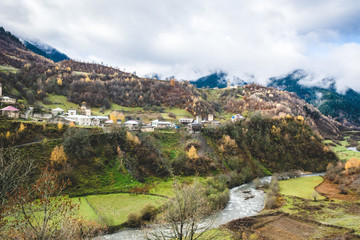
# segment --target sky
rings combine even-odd
[[[0,0],[0,24],[7,30],[21,37],[40,40],[60,50],[73,59],[107,64],[141,76],[157,73],[164,78],[173,75],[178,79],[192,80],[215,71],[221,70],[247,81],[253,80],[264,85],[270,77],[281,76],[298,69],[303,69],[309,74],[304,83],[316,86],[323,78],[336,78],[338,90],[344,91],[348,86],[360,92],[360,0],[354,0],[188,0],[177,1],[171,0],[63,0],[59,1],[43,0]]]

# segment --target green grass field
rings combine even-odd
[[[101,216],[103,218],[107,225],[119,225],[125,223],[127,220],[127,216],[131,213],[139,213],[142,208],[147,204],[152,204],[158,207],[166,202],[166,198],[148,195],[138,195],[123,193],[118,194],[98,195],[87,196],[87,198],[90,203],[94,208]],[[91,215],[85,205],[84,212],[87,216]]]
[[[0,71],[3,72],[8,73],[8,72],[12,73],[16,73],[20,70],[11,66],[4,65],[0,65]]]
[[[314,191],[314,188],[318,185],[323,181],[323,178],[319,176],[316,176],[312,177],[308,177],[296,178],[287,180],[279,181],[280,192],[283,196],[284,195],[299,197],[307,199],[312,199],[312,195]],[[324,197],[320,195],[319,194],[318,199],[324,199]]]
[[[340,141],[340,145],[337,144],[330,140],[325,140],[324,143],[329,145],[330,147],[335,153],[339,158],[342,161],[346,161],[353,157],[360,158],[360,152],[356,152],[348,149],[345,147],[349,144],[348,143],[345,139],[345,141]],[[335,144],[337,146],[331,146]]]
[[[291,196],[284,196],[285,203],[280,210],[297,216],[307,218],[318,221],[322,223],[327,224],[349,228],[354,230],[356,234],[360,234],[360,216],[358,213],[358,203],[339,201],[341,200],[331,201],[324,200],[316,201],[310,201],[307,199],[302,199]]]
[[[47,108],[52,108],[50,109],[59,108],[57,107],[64,109],[62,110],[67,111],[70,109],[75,109],[79,110],[79,106],[78,105],[67,101],[67,98],[64,96],[52,94],[49,94],[46,98],[46,100],[50,101],[52,104],[46,104],[48,105],[43,104],[44,107]]]

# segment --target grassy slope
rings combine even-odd
[[[329,147],[334,151],[341,161],[346,161],[353,157],[360,158],[360,152],[356,152],[348,149],[345,147],[349,144],[348,143],[345,139],[345,141],[340,141],[340,145],[337,144],[330,140],[325,140],[324,143],[331,146]],[[337,146],[332,146],[332,145],[336,145]]]
[[[16,73],[20,70],[11,66],[4,65],[0,65],[0,71],[3,72],[7,73],[8,72],[12,73]]]
[[[64,96],[57,95],[53,94],[49,94],[46,98],[48,101],[52,102],[52,104],[44,105],[45,108],[52,108],[50,109],[59,108],[57,107],[64,109],[62,110],[67,111],[70,109],[79,109],[79,107],[78,105],[67,101],[67,98]]]
[[[152,204],[158,207],[166,201],[166,198],[148,195],[137,195],[131,194],[122,193],[118,194],[98,195],[87,196],[87,198],[90,203],[102,217],[108,225],[120,225],[126,222],[127,216],[131,213],[137,213],[147,204]]]
[[[306,177],[290,179],[290,180],[279,181],[280,193],[284,195],[287,195],[299,197],[307,199],[311,199],[311,196],[314,191],[314,188],[318,185],[323,181],[323,178],[319,176],[314,176],[316,177]],[[320,195],[318,199],[325,199],[325,198],[321,196]]]
[[[326,201],[324,197],[321,198],[316,202],[310,200],[312,192],[314,191],[314,187],[321,183],[322,179],[321,177],[305,177],[303,178],[292,179],[279,182],[280,189],[280,193],[284,195],[285,204],[281,208],[282,211],[299,216],[315,220],[325,224],[329,224],[354,229],[356,234],[360,234],[360,225],[358,224],[360,220],[360,215],[354,210],[358,209],[351,203],[339,201]]]

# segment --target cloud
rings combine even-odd
[[[166,76],[174,75],[183,79],[193,79],[217,69],[223,70],[247,80],[253,76],[256,81],[264,84],[269,77],[285,74],[293,70],[301,68],[311,73],[313,82],[325,77],[336,77],[339,90],[350,86],[360,92],[360,71],[359,42],[360,2],[356,0],[304,0],[300,1],[284,0],[263,1],[229,0],[220,1],[210,0],[177,1],[143,0],[126,1],[66,0],[58,1],[36,0],[1,0],[0,5],[0,21],[5,28],[19,35],[30,38],[37,38],[57,48],[73,58],[90,61],[100,61],[141,75],[156,73]]]

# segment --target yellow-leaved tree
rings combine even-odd
[[[25,125],[22,123],[21,122],[18,130],[19,134],[20,133],[26,129]]]
[[[354,158],[352,158],[346,162],[345,166],[345,170],[352,168],[360,168],[360,159]]]
[[[63,123],[59,121],[57,125],[58,131],[61,131],[63,127]]]
[[[126,139],[130,142],[134,143],[136,145],[140,145],[141,143],[137,136],[133,136],[128,130],[126,133]]]
[[[175,85],[175,79],[173,77],[170,82],[171,86],[174,87]]]
[[[112,123],[117,123],[117,121],[118,119],[122,121],[123,122],[125,121],[125,117],[123,113],[121,112],[114,111],[110,114],[109,118],[110,116],[110,119],[114,122]]]
[[[65,165],[67,161],[67,157],[63,147],[62,144],[60,147],[56,145],[51,154],[50,160],[51,166],[61,166]]]
[[[69,127],[75,127],[75,124],[72,120],[69,125]]]
[[[193,146],[195,145],[192,145],[188,152],[187,156],[191,159],[198,159],[199,157],[197,153],[197,151],[195,147]]]
[[[61,78],[57,78],[57,84],[60,86],[62,86],[62,79]]]

